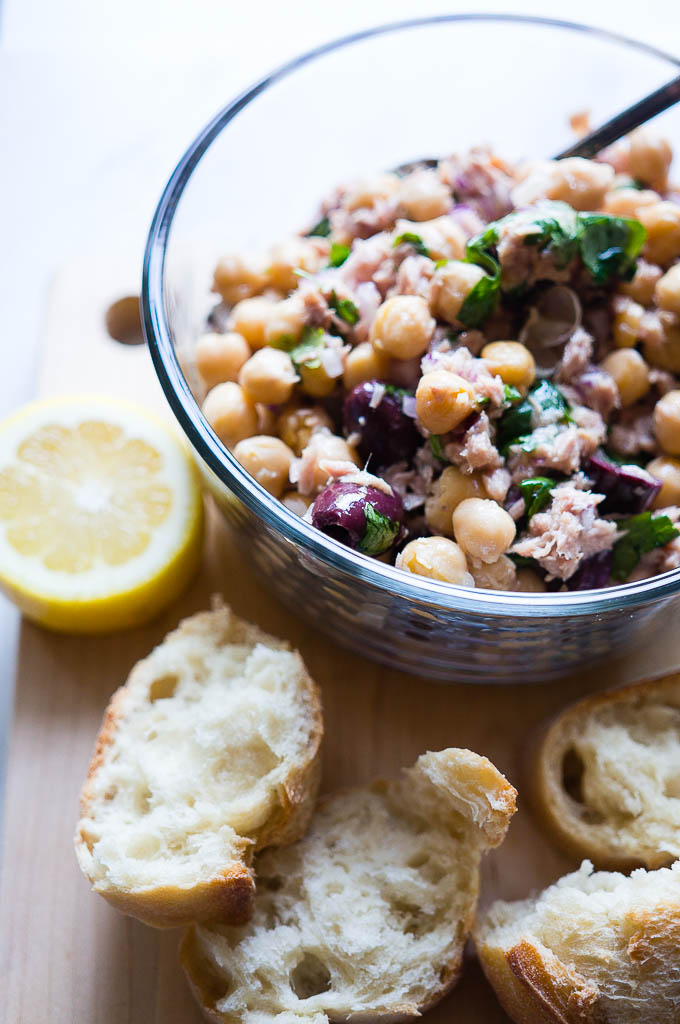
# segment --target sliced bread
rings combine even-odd
[[[466,750],[450,749],[424,755],[398,780],[334,794],[322,800],[305,837],[295,845],[266,851],[256,860],[258,886],[253,920],[243,929],[216,925],[189,929],[179,953],[196,996],[208,1020],[220,1024],[262,1024],[267,1021],[325,1024],[330,1020],[393,1021],[411,1019],[439,1000],[454,984],[460,971],[463,947],[472,924],[478,894],[481,853],[502,841],[515,808],[516,791],[487,759]]]
[[[637,869],[629,878],[620,873],[593,872],[592,865],[585,861],[580,870],[564,877],[537,896],[521,902],[494,902],[475,929],[475,942],[482,966],[504,1009],[517,1024],[679,1024],[680,1015],[680,863],[654,871]]]
[[[547,727],[538,745],[536,758],[530,772],[531,799],[541,821],[567,851],[579,858],[588,857],[599,867],[621,869],[643,866],[654,868],[670,863],[680,856],[680,674],[592,696],[565,710]]]
[[[119,909],[157,927],[168,927],[215,919],[244,923],[252,913],[255,886],[251,864],[254,851],[270,844],[292,842],[304,833],[318,788],[322,721],[319,694],[298,653],[235,616],[221,605],[187,619],[134,668],[127,682],[115,693],[106,712],[82,795],[75,844],[78,860],[94,889]]]

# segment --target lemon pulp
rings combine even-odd
[[[76,398],[33,403],[0,425],[0,583],[27,615],[53,628],[77,631],[95,631],[136,624],[156,613],[180,591],[197,565],[201,547],[202,507],[196,471],[180,440],[163,424],[138,407],[111,399]]]

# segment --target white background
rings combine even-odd
[[[157,197],[178,157],[205,121],[237,92],[277,64],[318,43],[373,24],[432,13],[478,10],[535,14],[586,22],[639,38],[680,56],[680,3],[676,0],[573,0],[569,5],[553,0],[516,3],[498,0],[489,7],[453,0],[288,0],[48,0],[3,0],[0,27],[0,236],[2,243],[0,282],[0,416],[5,414],[33,395],[47,287],[57,267],[94,241],[126,239],[140,249]],[[0,597],[0,774],[6,740],[14,670],[16,615]]]

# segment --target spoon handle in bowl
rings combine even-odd
[[[604,148],[671,106],[680,100],[680,74],[678,76],[623,111],[558,154],[555,159],[577,156],[587,158],[591,158]]]

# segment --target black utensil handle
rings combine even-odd
[[[557,155],[556,159],[576,156],[591,158],[607,146],[674,104],[680,100],[680,74],[678,76],[622,112]]]

